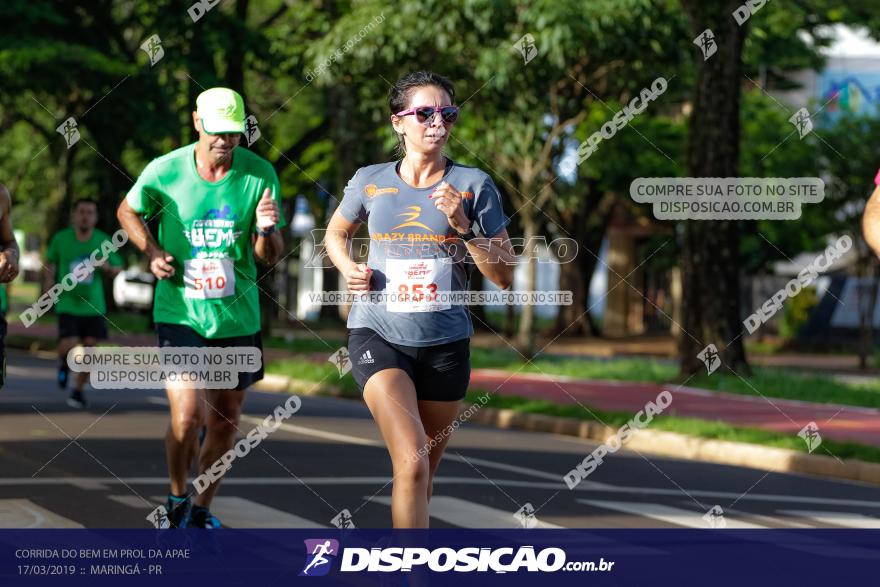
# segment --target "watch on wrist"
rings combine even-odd
[[[260,229],[259,226],[256,230],[257,235],[263,237],[267,237],[274,233],[276,230],[276,226],[274,225],[266,229]]]

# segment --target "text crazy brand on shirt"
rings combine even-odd
[[[153,216],[159,217],[158,244],[174,257],[175,276],[156,283],[154,321],[189,326],[206,338],[223,338],[253,334],[259,330],[259,307],[252,239],[255,231],[255,210],[265,188],[269,188],[273,198],[280,203],[280,187],[277,176],[271,164],[243,147],[235,149],[231,168],[221,180],[212,183],[199,176],[195,165],[194,144],[180,148],[151,162],[145,169],[127,195],[129,206],[149,219]],[[282,217],[279,228],[285,225]]]
[[[352,222],[367,222],[370,236],[370,248],[367,263],[372,272],[370,290],[388,294],[383,302],[355,303],[348,319],[348,328],[372,328],[390,342],[410,346],[429,346],[443,344],[470,337],[474,333],[466,306],[451,304],[437,294],[466,290],[468,274],[465,262],[468,256],[466,247],[451,228],[445,214],[438,210],[430,196],[443,180],[462,193],[464,209],[477,236],[496,236],[511,221],[504,215],[498,190],[488,175],[477,169],[449,161],[443,179],[435,185],[424,188],[414,188],[401,179],[397,172],[398,161],[361,168],[348,183],[339,210],[343,217]]]

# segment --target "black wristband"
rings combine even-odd
[[[468,242],[479,237],[474,231],[474,224],[472,223],[470,227],[466,233],[457,233],[459,237],[463,242]]]

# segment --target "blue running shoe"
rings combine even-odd
[[[183,521],[180,527],[185,528],[194,528],[217,529],[222,527],[221,522],[211,513],[209,509],[201,506],[193,505],[188,515]]]
[[[176,528],[183,527],[182,524],[188,515],[192,507],[191,499],[187,496],[179,497],[169,494],[165,506],[170,528]]]
[[[59,365],[57,376],[57,383],[61,389],[66,389],[68,381],[69,367],[63,363]]]

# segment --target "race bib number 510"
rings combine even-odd
[[[216,259],[193,259],[185,261],[184,273],[185,297],[197,299],[212,299],[232,296],[235,291],[235,278],[233,260],[228,258]]]
[[[450,292],[451,286],[451,264],[443,262],[439,259],[387,259],[386,264],[386,273],[388,280],[387,292],[388,296],[387,308],[388,312],[425,312],[451,309],[451,304],[438,301],[438,294]]]

